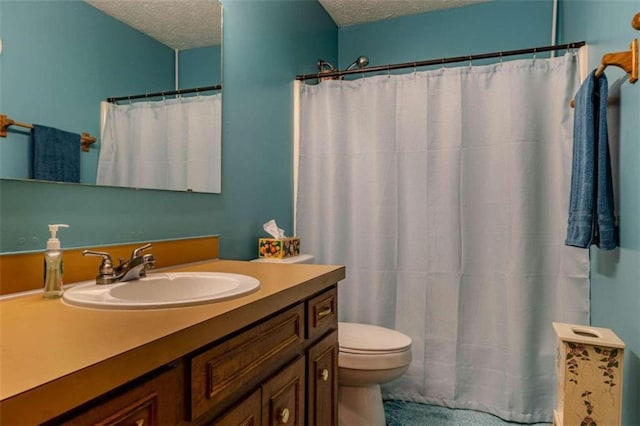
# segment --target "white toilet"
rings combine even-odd
[[[379,326],[355,323],[339,322],[338,327],[339,352],[338,363],[338,378],[339,426],[386,426],[380,385],[398,378],[407,371],[411,360],[411,339],[400,332]],[[301,254],[298,256],[281,259],[263,258],[252,260],[256,262],[277,263],[313,263],[314,257],[308,254]]]
[[[377,326],[364,324],[340,322],[338,326],[339,342],[338,376],[339,386],[338,392],[339,406],[339,425],[358,425],[381,426],[386,425],[381,394],[380,385],[398,378],[407,371],[412,358],[411,353],[411,338],[397,331]]]

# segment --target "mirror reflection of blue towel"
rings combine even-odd
[[[606,76],[595,77],[595,70],[584,81],[575,98],[573,156],[570,203],[566,245],[586,248],[593,244],[604,250],[614,249],[616,245],[613,190],[607,129],[607,107],[608,85]]]
[[[49,127],[34,124],[31,134],[32,146],[32,179],[66,182],[80,183],[80,155],[81,135]]]

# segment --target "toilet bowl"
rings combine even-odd
[[[377,326],[357,323],[339,322],[338,327],[339,343],[338,366],[338,417],[340,426],[386,426],[380,385],[396,379],[406,372],[411,361],[411,338],[397,331]],[[298,256],[281,259],[263,258],[253,260],[254,262],[277,263],[313,263],[314,257],[308,254],[301,254]]]
[[[339,342],[338,377],[339,424],[344,426],[351,425],[359,425],[382,426],[386,424],[384,414],[380,385],[398,378],[407,371],[411,360],[411,338],[397,331],[382,327],[364,324],[340,322],[338,326]]]

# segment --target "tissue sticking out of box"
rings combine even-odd
[[[283,229],[279,228],[278,227],[275,220],[272,219],[263,225],[263,229],[275,239],[281,239],[286,237]]]
[[[277,226],[275,220],[271,220],[263,225],[264,230],[273,238],[259,238],[258,244],[259,252],[259,258],[268,257],[276,259],[281,259],[286,257],[297,256],[300,254],[300,239],[296,237],[286,237],[284,231]]]

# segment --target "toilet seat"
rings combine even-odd
[[[340,347],[339,350],[341,353],[345,353],[359,355],[388,355],[406,352],[408,348],[397,350],[385,350],[375,351],[369,350],[355,349]]]
[[[339,346],[341,351],[356,353],[390,353],[401,352],[410,348],[412,341],[409,337],[397,331],[386,328],[373,325],[356,323],[340,322],[338,326],[339,335],[338,336]]]
[[[411,338],[397,331],[373,325],[353,323],[340,322],[338,326],[339,356],[338,367],[359,370],[386,370],[406,367],[411,361]]]
[[[373,371],[378,370],[389,370],[403,368],[410,364],[412,357],[410,349],[401,352],[384,354],[358,354],[339,352],[338,364],[340,369],[363,370]]]

